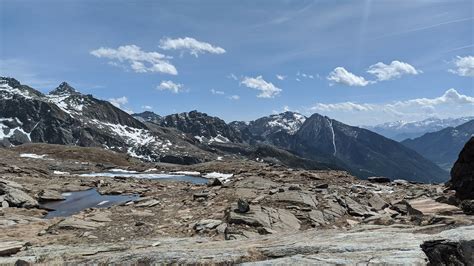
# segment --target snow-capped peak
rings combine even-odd
[[[295,134],[306,120],[306,117],[298,113],[292,112],[285,112],[278,114],[272,115],[269,117],[269,121],[267,123],[269,127],[283,130],[290,134]]]
[[[66,82],[62,82],[58,87],[49,93],[51,95],[69,95],[78,94],[80,93],[76,90]]]

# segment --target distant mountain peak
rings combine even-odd
[[[51,95],[67,95],[80,94],[79,92],[66,82],[62,82],[58,87],[49,93]]]

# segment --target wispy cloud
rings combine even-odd
[[[346,85],[351,86],[366,86],[371,83],[368,81],[363,77],[361,76],[356,76],[356,75],[346,70],[345,68],[341,67],[337,67],[328,75],[327,79],[332,82]]]
[[[226,94],[222,91],[217,90],[213,89],[210,90],[212,94],[217,95],[223,95]]]
[[[233,100],[239,100],[240,98],[240,96],[238,95],[232,95],[228,97],[228,99]]]
[[[468,56],[462,57],[458,56],[454,61],[455,69],[450,69],[449,72],[456,74],[460,76],[469,77],[474,77],[474,56]]]
[[[277,74],[276,77],[278,80],[285,80],[286,78],[286,76]]]
[[[148,52],[142,51],[140,47],[135,45],[127,45],[116,48],[117,49],[103,47],[89,52],[94,56],[100,58],[105,58],[111,60],[109,63],[116,66],[125,66],[122,64],[126,63],[128,67],[135,72],[140,73],[154,72],[174,75],[178,74],[176,67],[169,62],[170,57],[169,57],[157,52]]]
[[[159,48],[166,50],[177,50],[186,51],[193,55],[197,57],[201,54],[207,53],[216,54],[222,54],[227,51],[221,47],[212,45],[212,44],[205,42],[199,41],[193,38],[186,37],[184,38],[177,38],[175,39],[167,38],[160,40]]]
[[[252,77],[244,77],[242,81],[241,80],[241,84],[249,88],[255,89],[261,92],[257,95],[257,97],[262,98],[273,98],[281,92],[282,90],[270,82],[265,81],[262,76],[258,76],[254,78]]]
[[[164,91],[169,91],[176,94],[184,91],[184,85],[182,84],[172,82],[174,81],[168,80],[166,81],[162,81],[156,88],[157,90]]]

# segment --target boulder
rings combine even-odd
[[[461,202],[460,206],[464,213],[468,215],[474,215],[474,200],[465,200]]]
[[[228,223],[233,224],[243,224],[255,227],[262,227],[269,228],[273,230],[278,232],[293,231],[299,230],[300,226],[300,222],[290,211],[282,209],[276,209],[268,207],[264,207],[259,205],[251,205],[249,212],[245,213],[238,213],[232,210],[238,209],[234,203],[233,205],[228,213],[227,219]]]
[[[377,210],[381,210],[388,206],[387,202],[383,199],[377,194],[374,193],[368,200],[368,203],[373,209]]]
[[[472,137],[465,145],[459,155],[458,159],[451,170],[451,179],[448,184],[456,191],[456,196],[460,199],[474,199],[474,137]]]
[[[22,241],[0,241],[0,256],[8,256],[14,254],[18,252],[24,247],[26,243]]]
[[[14,207],[33,208],[38,206],[38,202],[22,190],[20,190],[21,186],[11,181],[7,181],[0,178],[0,195],[4,194],[4,201],[8,202],[8,206]]]
[[[249,211],[250,209],[249,203],[246,200],[242,199],[238,199],[237,206],[239,207],[234,211],[238,211],[240,213],[245,213]]]
[[[222,222],[221,220],[209,219],[204,219],[199,221],[194,225],[194,229],[197,231],[201,231],[205,229],[212,229],[217,228],[220,224],[221,226]]]
[[[45,189],[47,190],[42,190],[38,195],[39,201],[42,202],[53,201],[57,201],[64,200],[65,198],[60,192],[53,190]]]
[[[439,214],[450,215],[458,213],[458,214],[462,212],[458,207],[451,205],[443,203],[438,202],[430,198],[423,198],[419,199],[413,200],[407,202],[408,213],[411,215],[434,215]]]

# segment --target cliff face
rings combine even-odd
[[[450,183],[453,189],[455,189],[457,197],[461,199],[474,199],[474,137],[470,137],[472,138],[467,142],[459,155],[458,159],[454,165],[451,171],[451,178]]]

